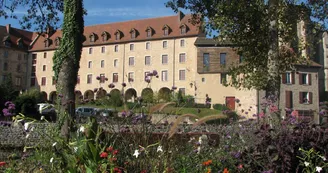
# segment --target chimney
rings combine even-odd
[[[178,12],[178,18],[180,22],[184,17],[185,15],[183,12],[179,11]]]
[[[46,31],[47,37],[48,38],[49,38],[53,35],[51,34],[55,34],[53,33],[55,32],[53,28],[54,27],[48,26]]]
[[[10,33],[11,24],[7,24],[6,27],[7,34],[11,34]]]

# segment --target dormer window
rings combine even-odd
[[[55,46],[59,46],[60,44],[60,37],[57,37],[55,40]]]
[[[118,30],[114,33],[115,35],[115,40],[120,40],[122,35],[121,36],[122,32],[119,30]]]
[[[132,28],[130,32],[131,36],[131,39],[135,39],[137,34],[137,30],[133,28],[133,30]]]
[[[147,38],[148,38],[152,37],[153,29],[151,27],[147,27],[146,32]]]
[[[44,41],[45,47],[49,47],[50,43],[50,40],[48,38]]]
[[[23,48],[23,43],[21,38],[20,37],[17,41],[17,45],[19,48]]]
[[[168,25],[164,25],[163,30],[164,34],[163,32],[164,36],[168,36],[170,31],[170,29]]]
[[[95,35],[94,33],[93,33],[88,37],[90,38],[90,42],[95,42],[95,38],[96,40]]]
[[[4,36],[4,41],[3,41],[5,46],[7,47],[11,47],[11,45],[10,36],[6,36],[5,38]]]
[[[104,31],[101,36],[102,36],[102,41],[105,42],[108,40],[109,36],[108,32]]]
[[[184,24],[183,23],[180,27],[180,34],[182,35],[186,34],[187,30],[187,26]]]

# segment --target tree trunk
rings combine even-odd
[[[270,25],[269,30],[270,45],[270,49],[268,53],[268,80],[266,88],[266,99],[272,104],[276,105],[279,110],[280,92],[280,77],[278,63],[279,50],[278,33],[278,16],[277,12],[279,3],[279,0],[269,0]]]
[[[64,19],[62,33],[62,38],[59,49],[55,53],[53,58],[54,64],[53,69],[55,73],[55,77],[57,81],[56,89],[59,96],[59,123],[61,130],[61,135],[67,139],[68,141],[71,124],[71,120],[75,114],[75,86],[77,82],[77,77],[78,73],[81,54],[83,40],[84,40],[83,34],[84,30],[83,9],[83,5],[82,0],[64,0]]]

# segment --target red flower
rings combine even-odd
[[[112,152],[113,151],[113,147],[111,146],[109,147],[107,147],[106,150],[108,152]]]
[[[100,155],[101,158],[107,158],[108,157],[108,153],[106,152],[102,152]]]
[[[110,158],[111,163],[112,162],[117,161],[117,158],[113,157],[115,158]]]
[[[115,167],[114,170],[114,172],[121,173],[123,172],[117,167]]]
[[[147,170],[143,170],[139,173],[147,173]]]
[[[6,166],[6,162],[0,162],[0,167],[4,166],[5,164]]]
[[[113,155],[117,155],[118,154],[118,150],[114,150],[113,153]]]

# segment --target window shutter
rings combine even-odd
[[[303,74],[299,73],[299,84],[302,85],[303,84],[302,81],[302,75]]]
[[[287,73],[283,73],[282,76],[282,83],[285,84],[286,84],[287,80],[286,81]]]
[[[291,75],[292,80],[291,78],[292,81],[292,84],[295,84],[295,72],[292,72]]]
[[[285,95],[286,99],[285,102],[286,100],[286,106],[285,104],[286,108],[291,108],[292,106],[292,101],[291,103],[292,99],[291,96],[292,98],[292,91],[285,91]]]
[[[301,92],[299,92],[299,103],[302,104],[303,102],[303,93]]]
[[[311,83],[312,79],[311,74],[308,74],[308,84],[311,85]]]
[[[312,104],[313,100],[312,102],[313,97],[313,93],[311,92],[309,92],[309,104]]]

